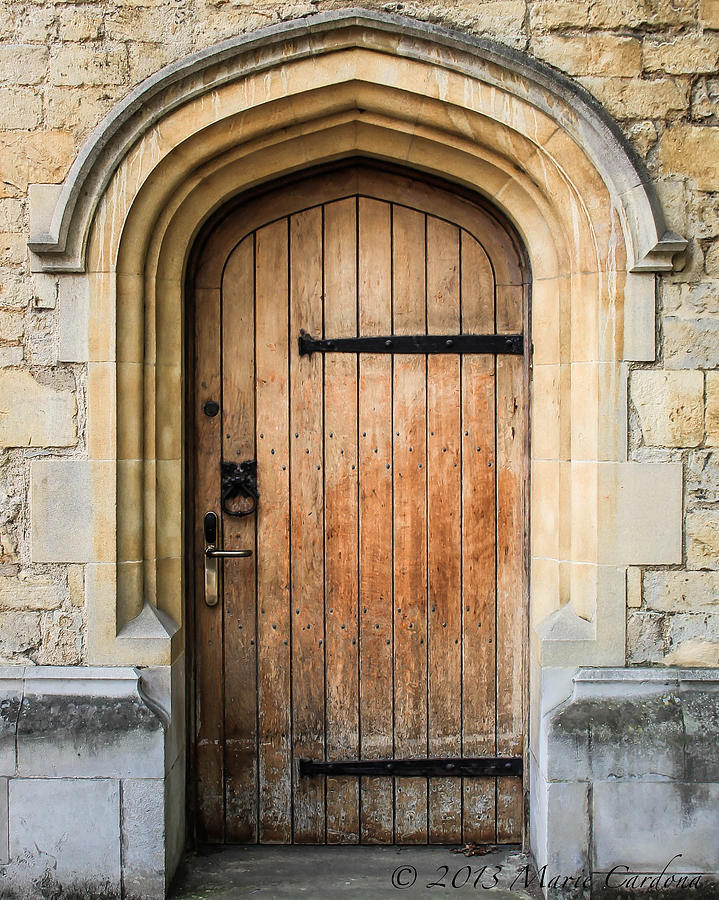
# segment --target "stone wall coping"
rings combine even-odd
[[[0,684],[7,688],[14,684],[28,695],[43,695],[47,694],[64,695],[112,696],[123,696],[140,693],[139,685],[141,671],[133,667],[71,666],[18,666],[18,667],[0,667]]]
[[[84,271],[89,227],[110,179],[132,147],[168,112],[231,81],[279,64],[275,54],[260,55],[259,50],[279,50],[282,66],[302,57],[319,55],[337,47],[331,43],[332,33],[353,28],[364,28],[361,45],[369,48],[371,32],[397,35],[400,41],[395,51],[401,56],[426,61],[436,66],[474,74],[506,91],[513,91],[548,114],[588,152],[606,184],[625,210],[625,223],[630,234],[634,257],[629,264],[633,271],[671,271],[673,254],[682,250],[687,242],[680,235],[667,231],[662,208],[646,168],[611,117],[588,91],[543,63],[495,41],[459,33],[402,16],[358,8],[351,8],[323,13],[275,25],[227,40],[167,65],[135,88],[102,120],[78,154],[61,189],[41,187],[31,213],[32,233],[28,243],[41,270],[51,272]],[[507,81],[499,81],[491,71],[495,67],[514,76]],[[329,42],[324,48],[317,39],[324,34]],[[293,41],[292,53],[281,48]],[[217,73],[208,71],[214,66],[221,66]]]
[[[580,667],[573,678],[574,684],[607,683],[626,683],[640,684],[645,683],[677,685],[681,682],[689,682],[694,681],[706,683],[719,682],[719,668],[689,668],[611,667]]]

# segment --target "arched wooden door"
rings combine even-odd
[[[211,230],[194,264],[190,291],[194,308],[194,386],[192,390],[195,572],[194,643],[195,680],[194,769],[198,837],[206,842],[397,843],[518,842],[522,832],[522,801],[526,407],[523,345],[527,281],[518,246],[496,216],[480,203],[416,178],[359,164],[306,178],[243,203]],[[249,558],[207,558],[206,547],[253,551]],[[252,461],[256,461],[258,501],[252,497]]]

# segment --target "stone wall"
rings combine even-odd
[[[653,461],[682,460],[685,476],[685,547],[681,566],[628,571],[628,661],[637,664],[717,665],[719,657],[719,339],[719,2],[712,0],[448,0],[443,3],[368,3],[364,4],[496,39],[559,68],[592,92],[617,119],[658,184],[670,226],[691,241],[680,271],[659,279],[657,363],[635,365],[629,381],[629,459]],[[85,456],[86,370],[73,343],[73,297],[55,297],[41,276],[31,280],[27,268],[28,184],[62,181],[76,152],[106,112],[135,85],[167,63],[230,36],[277,22],[348,5],[324,0],[284,4],[239,0],[127,0],[114,3],[6,2],[0,9],[0,508],[0,664],[72,664],[84,661],[84,575],[82,565],[33,563],[30,520],[29,475],[31,460],[40,456]]]

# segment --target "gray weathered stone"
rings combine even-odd
[[[34,885],[42,885],[43,896],[98,897],[114,900],[121,895],[120,865],[120,797],[119,782],[109,779],[96,780],[89,778],[57,779],[11,779],[9,787],[10,848],[11,861],[4,874],[20,897],[32,897]],[[21,887],[30,893],[20,893]]]
[[[686,680],[680,680],[680,691],[686,737],[685,745],[686,759],[686,779],[693,782],[712,782],[719,783],[719,753],[717,753],[717,739],[719,735],[719,685],[712,681],[705,681],[694,677]]]
[[[684,732],[677,691],[668,685],[658,685],[630,697],[618,687],[616,697],[597,696],[573,697],[553,713],[547,729],[552,748],[548,764],[548,777],[553,781],[588,781],[615,778],[682,779],[684,763]]]
[[[20,666],[14,667],[0,667],[0,776],[9,775],[14,775],[16,770],[16,734],[17,722],[23,694],[23,683],[24,667]]]
[[[121,824],[122,858],[122,882],[125,896],[134,898],[161,897],[165,892],[165,778],[148,779],[123,779],[122,785]]]
[[[719,856],[719,784],[657,783],[612,781],[595,783],[593,793],[595,871],[605,872],[617,865],[628,866],[632,871],[659,873],[670,859],[680,854],[671,867],[673,872],[717,872]]]
[[[5,864],[9,861],[9,829],[8,786],[8,779],[4,777],[0,777],[0,865]]]
[[[40,667],[26,672],[25,696],[18,722],[18,773],[23,776],[46,777],[162,777],[164,773],[164,727],[157,715],[146,706],[137,691],[137,678],[129,669],[97,668]]]

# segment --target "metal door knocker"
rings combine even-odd
[[[221,462],[221,500],[223,512],[233,517],[244,517],[255,512],[259,498],[257,486],[257,465],[256,460],[247,460],[239,463],[229,462]],[[229,506],[228,501],[235,501]]]

